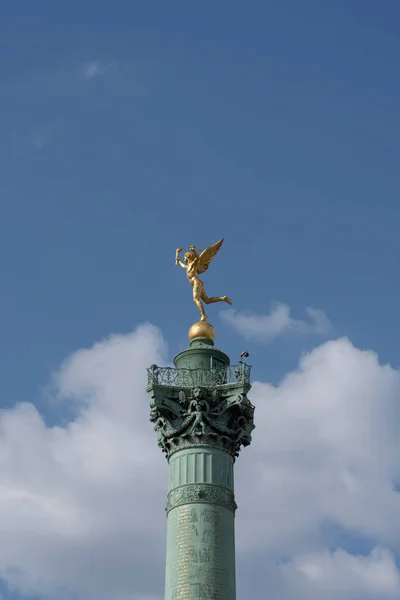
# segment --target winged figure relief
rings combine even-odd
[[[207,270],[213,258],[215,257],[222,245],[223,239],[220,240],[203,251],[199,248],[195,246],[190,246],[189,251],[184,254],[184,263],[180,259],[180,253],[183,248],[177,248],[175,258],[176,265],[179,265],[186,270],[187,277],[193,289],[193,299],[199,310],[201,315],[201,321],[208,320],[204,308],[203,302],[208,305],[217,302],[225,302],[233,304],[228,296],[208,297],[205,291],[203,283],[198,276]]]

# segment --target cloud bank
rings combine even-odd
[[[220,318],[226,323],[230,325],[247,340],[252,340],[264,342],[268,342],[283,334],[290,332],[296,332],[302,334],[325,334],[329,332],[332,326],[330,321],[323,310],[312,308],[307,308],[305,312],[309,317],[308,321],[295,319],[290,315],[290,309],[287,305],[278,303],[268,315],[254,315],[247,313],[239,313],[232,309],[224,310],[220,312]]]
[[[325,343],[301,359],[297,370],[287,375],[276,387],[260,382],[254,383],[250,398],[256,407],[256,425],[252,447],[245,449],[236,464],[238,597],[275,598],[282,600],[365,600],[400,599],[400,580],[396,562],[400,541],[400,496],[397,490],[399,478],[400,372],[387,365],[381,365],[374,353],[355,348],[346,338]],[[145,370],[151,363],[168,364],[166,348],[160,331],[146,324],[128,335],[115,335],[69,357],[55,376],[55,401],[71,405],[74,415],[66,427],[47,427],[36,408],[27,402],[0,413],[0,577],[25,595],[36,593],[45,598],[89,600],[157,600],[163,597],[166,520],[164,509],[167,487],[167,464],[158,447],[148,416]]]

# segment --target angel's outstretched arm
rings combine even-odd
[[[187,269],[187,265],[183,263],[180,259],[179,254],[182,250],[182,248],[178,248],[176,251],[175,259],[176,265],[180,265],[182,268]]]
[[[201,253],[201,250],[195,246],[190,246],[189,249],[195,257],[196,259],[199,258],[199,255],[197,251],[198,249]]]

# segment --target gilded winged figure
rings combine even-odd
[[[195,246],[190,246],[189,251],[184,254],[184,262],[181,261],[179,255],[183,248],[177,248],[175,258],[176,265],[179,265],[186,270],[187,277],[193,289],[193,300],[199,309],[201,316],[201,321],[207,320],[203,304],[210,304],[223,301],[232,304],[231,300],[227,296],[213,297],[209,298],[205,291],[203,282],[199,279],[198,275],[204,273],[208,268],[212,260],[222,246],[223,238],[203,251]]]

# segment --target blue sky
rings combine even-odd
[[[5,1],[0,8],[0,207],[0,253],[2,257],[1,404],[12,411],[18,402],[33,402],[48,425],[69,423],[69,407],[51,398],[54,374],[66,358],[114,334],[130,336],[138,324],[149,322],[159,327],[168,345],[166,361],[186,345],[188,327],[198,317],[184,273],[174,267],[175,247],[194,244],[203,248],[224,236],[224,246],[204,279],[208,295],[229,294],[235,310],[220,318],[221,305],[209,306],[209,318],[217,330],[217,345],[235,360],[247,348],[256,380],[278,384],[284,375],[296,369],[303,353],[324,348],[325,342],[347,336],[356,349],[370,349],[397,371],[400,361],[396,332],[400,294],[398,271],[400,211],[399,146],[400,133],[398,64],[400,49],[398,2],[388,0],[380,6],[368,0],[252,2],[184,3],[73,0],[66,3]],[[332,323],[318,328],[306,310],[311,306]],[[85,600],[90,595],[78,576],[74,593]],[[131,589],[133,594],[161,592]],[[0,559],[2,574],[9,558]]]

